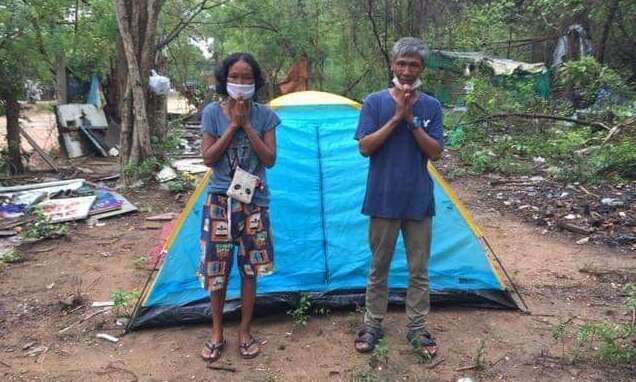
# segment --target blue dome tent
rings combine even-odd
[[[277,163],[267,174],[271,192],[271,213],[275,250],[275,274],[258,279],[257,309],[292,303],[305,293],[316,303],[334,306],[363,303],[370,255],[367,240],[368,218],[360,213],[363,198],[365,194],[368,160],[360,155],[353,136],[357,125],[360,105],[350,99],[327,93],[309,91],[287,94],[269,103],[283,121],[277,129]],[[435,183],[436,216],[433,223],[432,255],[429,267],[433,303],[457,303],[468,305],[517,309],[521,301],[505,271],[467,210],[438,172],[429,164]],[[161,266],[151,275],[127,329],[206,321],[210,320],[209,297],[196,276],[200,253],[199,246],[201,212],[210,173],[203,177],[181,214],[164,247],[165,256]],[[392,302],[403,302],[408,281],[408,274],[403,242],[399,239],[389,279]],[[240,277],[234,268],[228,288],[226,310],[236,310],[240,305]]]

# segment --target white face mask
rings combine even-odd
[[[422,85],[422,81],[418,78],[411,86],[412,91],[413,90],[416,89]],[[397,77],[394,77],[392,81],[395,86],[399,89],[402,89],[402,85],[399,81]]]
[[[247,84],[245,85],[241,84],[237,84],[228,82],[226,87],[229,96],[234,99],[241,97],[246,100],[250,99],[254,96],[255,90],[255,84]]]

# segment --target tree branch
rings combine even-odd
[[[180,19],[179,23],[175,27],[172,31],[168,33],[166,37],[162,39],[156,46],[156,50],[160,50],[162,49],[179,36],[179,35],[186,27],[190,25],[193,20],[204,10],[209,10],[222,5],[226,3],[226,1],[221,1],[212,5],[205,7],[209,0],[202,0],[194,9],[190,15],[190,16],[185,19]]]
[[[530,119],[543,119],[563,121],[569,122],[581,125],[595,127],[610,131],[611,130],[606,124],[599,122],[582,120],[558,116],[534,113],[495,113],[486,116],[478,120],[471,122],[474,124],[481,122],[497,119],[514,118],[514,117]]]
[[[368,10],[367,14],[372,26],[373,32],[377,43],[382,53],[386,63],[388,69],[391,64],[390,59],[386,51],[386,47],[382,43],[375,21],[373,15],[373,0],[368,0]]]

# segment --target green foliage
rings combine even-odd
[[[1,149],[0,150],[0,173],[3,174],[7,174],[9,170],[9,165],[10,167],[8,156],[8,150],[7,148],[3,148]]]
[[[161,139],[156,136],[151,136],[151,145],[154,153],[161,153],[163,159],[162,164],[166,160],[173,157],[179,153],[181,140],[183,132],[181,125],[181,120],[174,120],[168,121],[168,130],[166,136]]]
[[[507,23],[515,14],[516,6],[515,1],[494,1],[492,2],[481,3],[468,6],[462,14],[453,22],[448,24],[447,28],[449,35],[447,44],[454,49],[463,50],[482,50],[484,45],[490,41],[504,40],[508,38],[509,30]]]
[[[311,297],[307,294],[302,294],[298,302],[295,307],[287,312],[294,320],[297,325],[306,326],[308,322],[310,317],[312,304]]]
[[[138,256],[135,256],[133,260],[134,267],[138,269],[145,269],[148,259],[146,256],[140,256],[142,255]]]
[[[67,235],[68,231],[68,224],[59,224],[51,223],[50,219],[45,215],[40,207],[37,206],[30,212],[35,219],[35,221],[27,225],[27,229],[19,235],[24,239],[32,239],[37,240],[41,239],[54,238]]]
[[[378,342],[375,347],[373,351],[372,357],[375,359],[375,363],[379,363],[385,365],[387,365],[389,361],[389,353],[390,353],[386,337],[382,337]]]
[[[626,297],[625,302],[626,307],[632,310],[632,311],[636,311],[636,283],[630,283],[625,286]]]
[[[544,174],[562,180],[598,183],[610,178],[618,181],[636,179],[636,143],[628,136],[622,142],[605,145],[602,150],[598,149],[607,133],[588,127],[544,120],[518,119],[490,119],[492,114],[519,113],[534,113],[548,115],[572,117],[573,108],[570,102],[559,99],[546,100],[536,96],[530,83],[524,83],[503,85],[484,77],[476,77],[467,82],[466,106],[468,110],[462,117],[448,111],[445,126],[448,146],[458,150],[459,158],[466,163],[473,174],[496,172],[506,175],[519,175]],[[632,115],[633,111],[615,104],[584,117],[595,119],[604,118],[606,123],[619,123]],[[533,165],[533,159],[538,157],[544,158],[546,162],[543,169]]]
[[[14,249],[0,254],[0,263],[9,264],[22,262],[24,259],[21,255],[17,250]]]
[[[616,145],[608,145],[605,149],[596,151],[591,159],[593,169],[597,174],[607,176],[613,175],[619,178],[632,180],[636,179],[636,145],[632,140],[627,139]]]
[[[179,173],[176,179],[169,181],[166,183],[170,192],[179,194],[188,192],[194,189],[196,185],[196,178],[192,175],[185,173]]]
[[[114,307],[115,313],[119,316],[125,317],[129,317],[132,315],[135,304],[139,300],[141,293],[136,290],[130,291],[116,290],[112,292],[112,296]]]
[[[473,361],[474,361],[474,365],[476,370],[484,370],[487,364],[486,357],[486,339],[482,338],[481,338]]]
[[[151,157],[135,164],[128,164],[123,173],[130,178],[146,180],[150,179],[162,165],[162,161],[155,157]]]
[[[618,72],[597,62],[595,58],[591,56],[586,56],[577,61],[572,61],[562,64],[559,70],[558,85],[567,90],[574,93],[576,97],[580,97],[584,104],[588,105],[594,102],[596,96],[599,89],[603,88],[618,96],[627,97],[631,95],[631,92],[625,81]]]
[[[632,322],[626,323],[616,323],[607,321],[593,322],[587,322],[578,326],[573,323],[573,318],[560,322],[552,328],[553,338],[561,343],[563,360],[567,362],[568,354],[572,355],[568,362],[573,363],[579,361],[586,360],[585,354],[595,357],[601,364],[608,366],[628,366],[636,359],[636,348],[632,342],[636,334],[636,328]],[[625,286],[626,297],[625,306],[634,312],[636,308],[636,284],[632,283]],[[568,346],[573,340],[573,346]]]

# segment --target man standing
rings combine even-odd
[[[370,352],[384,335],[382,322],[387,310],[388,298],[387,278],[398,234],[402,232],[407,254],[409,281],[406,300],[406,312],[409,321],[407,339],[415,349],[431,357],[437,352],[437,345],[425,326],[425,319],[430,307],[428,268],[430,252],[432,218],[434,214],[433,183],[427,168],[428,160],[439,160],[443,147],[442,118],[441,105],[436,99],[416,90],[422,84],[418,77],[424,68],[426,48],[421,39],[406,37],[397,41],[393,47],[391,68],[394,75],[393,87],[369,95],[364,101],[355,137],[359,142],[359,149],[362,155],[370,158],[367,188],[362,213],[369,216],[369,241],[372,257],[367,284],[364,322],[355,339],[355,349],[360,352]]]

